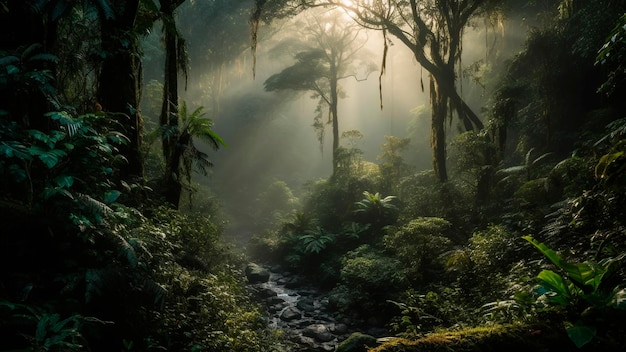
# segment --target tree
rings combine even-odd
[[[470,24],[471,20],[491,9],[499,1],[495,0],[435,0],[419,1],[415,0],[403,1],[398,0],[350,1],[331,0],[324,3],[341,7],[346,10],[355,21],[364,27],[381,30],[386,38],[389,33],[410,49],[417,62],[430,73],[430,96],[432,113],[431,128],[431,142],[433,150],[433,167],[441,183],[448,179],[446,165],[445,121],[454,111],[466,130],[483,129],[483,123],[456,91],[456,69],[460,63],[464,30]],[[384,73],[385,63],[383,59],[382,73]],[[385,53],[389,44],[385,42]]]
[[[296,61],[294,64],[271,76],[264,83],[265,89],[269,91],[283,90],[310,91],[314,93],[312,98],[319,98],[314,126],[317,130],[320,142],[323,146],[324,134],[324,127],[323,116],[324,106],[328,109],[328,123],[332,125],[333,139],[333,175],[337,170],[337,160],[336,156],[339,146],[339,128],[338,105],[339,99],[345,95],[338,83],[342,79],[353,77],[358,80],[364,80],[374,69],[373,64],[357,56],[365,43],[356,27],[348,23],[338,13],[325,10],[307,18],[302,31],[304,38],[296,41],[293,45],[300,48],[294,57]],[[359,73],[365,78],[358,78]]]
[[[159,0],[161,20],[163,21],[163,40],[165,44],[165,60],[163,93],[162,108],[159,120],[160,126],[167,126],[166,130],[173,133],[162,135],[162,149],[165,161],[164,189],[166,201],[177,208],[182,190],[181,177],[179,165],[181,154],[177,144],[181,136],[177,135],[179,130],[177,126],[179,122],[178,109],[178,73],[180,69],[186,76],[187,68],[185,54],[185,42],[178,30],[174,14],[176,10],[185,0]]]
[[[207,143],[213,150],[217,150],[221,146],[226,146],[224,140],[212,130],[213,123],[212,120],[204,117],[203,107],[198,107],[189,114],[186,103],[183,101],[177,114],[177,124],[167,124],[160,126],[160,130],[163,140],[168,140],[171,145],[170,154],[166,155],[166,169],[166,174],[175,174],[178,178],[174,180],[177,186],[176,188],[168,188],[165,195],[167,200],[174,208],[178,208],[182,189],[182,176],[189,186],[194,168],[194,167],[203,174],[207,174],[206,168],[213,166],[212,162],[208,159],[208,155],[197,148],[194,143],[194,139],[199,139]]]
[[[97,101],[105,111],[115,113],[119,121],[125,128],[125,132],[130,142],[121,152],[127,159],[126,167],[121,169],[121,177],[126,178],[143,178],[143,163],[141,157],[141,132],[143,127],[139,111],[141,75],[140,47],[138,33],[135,26],[139,13],[140,0],[111,0],[109,1],[94,1],[98,3],[109,3],[115,11],[114,15],[106,16],[101,22],[101,37],[103,61],[99,73]]]

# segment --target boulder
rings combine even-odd
[[[304,336],[310,337],[320,342],[328,342],[333,340],[334,336],[330,332],[327,327],[323,324],[311,324],[306,327],[301,331]]]
[[[367,352],[369,347],[370,348],[374,347],[378,345],[376,338],[370,335],[365,334],[357,332],[352,334],[338,346],[335,351],[338,352]]]
[[[293,307],[288,307],[290,308],[285,309],[280,316],[280,319],[284,321],[291,321],[299,319],[303,316],[302,315],[300,311]]]
[[[245,273],[249,283],[253,284],[260,283],[264,283],[268,281],[270,276],[270,272],[266,269],[259,265],[255,263],[249,263],[245,269]]]

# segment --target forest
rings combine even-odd
[[[626,139],[626,0],[0,0],[0,352],[149,351],[232,352],[331,351],[344,352],[623,351],[626,339]]]

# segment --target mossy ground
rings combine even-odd
[[[510,324],[468,328],[456,331],[448,331],[434,332],[417,339],[393,338],[386,341],[377,347],[369,350],[369,352],[451,352],[505,352],[522,351],[526,352],[557,351],[563,352],[597,350],[598,345],[586,347],[578,350],[568,338],[564,331],[535,326],[531,326],[519,324]]]

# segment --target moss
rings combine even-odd
[[[490,352],[513,351],[575,351],[574,347],[565,335],[522,325],[497,325],[493,326],[469,328],[457,331],[449,331],[435,332],[414,340],[402,338],[390,339],[379,346],[368,351],[370,352],[420,352],[424,351],[433,352],[443,351],[466,352]]]
[[[377,343],[375,337],[361,333],[356,332],[352,334],[344,341],[338,346],[335,352],[366,352],[369,346],[375,346]]]

